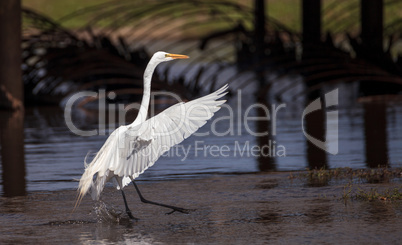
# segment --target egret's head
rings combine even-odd
[[[154,54],[152,58],[156,60],[158,63],[161,62],[168,61],[176,59],[186,59],[190,57],[186,55],[174,54],[172,54],[161,51],[159,51]]]

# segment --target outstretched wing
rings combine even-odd
[[[179,103],[172,106],[155,116],[136,126],[128,126],[121,137],[120,141],[119,154],[120,161],[112,161],[117,164],[108,168],[120,177],[126,177],[122,184],[122,187],[130,182],[129,178],[136,178],[148,168],[154,164],[161,155],[175,145],[180,143],[185,139],[195,132],[208,121],[226,100],[217,100],[225,95],[228,85],[225,86],[210,94],[200,98],[184,103]]]

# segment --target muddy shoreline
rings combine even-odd
[[[151,182],[139,181],[138,184],[146,198],[186,208],[196,208],[191,214],[174,213],[170,215],[165,214],[169,209],[141,203],[132,186],[125,188],[131,210],[138,221],[130,221],[125,214],[121,194],[111,187],[104,190],[101,202],[94,202],[86,195],[77,211],[72,212],[77,191],[72,190],[49,192],[34,192],[25,197],[7,198],[0,198],[0,244],[32,243],[39,244],[93,244],[101,242],[108,244],[146,243],[153,244],[224,243],[229,244],[260,243],[303,243],[350,244],[354,243],[385,244],[398,244],[402,239],[402,201],[362,201],[341,199],[345,189],[345,183],[341,181],[320,187],[307,187],[305,179],[290,179],[287,171],[277,173],[232,175],[218,175],[206,178]],[[401,188],[401,182],[391,182],[386,184],[360,184],[358,188]]]

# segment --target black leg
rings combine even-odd
[[[126,210],[126,212],[130,219],[139,220],[133,216],[130,209],[129,208],[127,203],[125,194],[123,190],[121,188],[121,191],[123,198]]]
[[[171,214],[176,211],[183,213],[187,213],[186,214],[192,211],[194,211],[194,209],[186,209],[169,205],[158,203],[151,201],[148,200],[143,197],[139,189],[134,180],[132,182],[139,196],[141,201],[148,204],[151,204],[160,206],[172,209],[172,211],[165,214]]]

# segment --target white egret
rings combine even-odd
[[[77,200],[76,207],[80,203],[83,197],[90,191],[93,199],[98,200],[106,182],[113,181],[122,194],[128,216],[134,219],[128,206],[123,188],[132,182],[142,202],[166,207],[172,209],[172,212],[177,211],[186,213],[190,210],[146,200],[141,194],[134,180],[147,169],[153,165],[162,154],[191,135],[208,121],[226,100],[217,100],[226,94],[227,85],[212,93],[203,97],[184,103],[183,102],[173,105],[157,115],[147,120],[147,116],[150,99],[151,87],[151,79],[156,66],[162,62],[177,59],[185,59],[190,57],[183,55],[171,54],[164,52],[156,52],[148,63],[144,73],[144,91],[140,109],[137,117],[133,123],[119,127],[109,136],[105,143],[90,163],[86,165],[85,171],[80,180],[78,190],[79,194]]]

